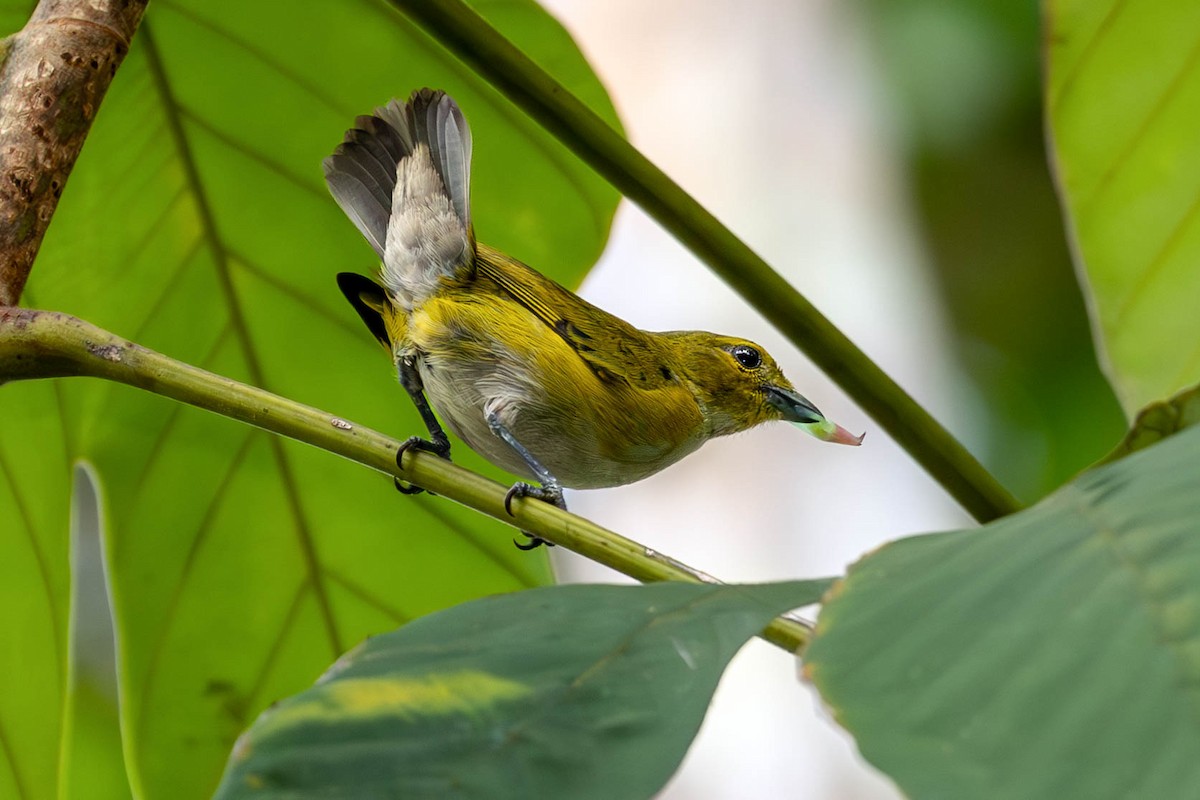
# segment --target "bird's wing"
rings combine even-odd
[[[597,376],[607,382],[623,382],[642,389],[658,388],[676,382],[665,348],[643,331],[591,304],[527,266],[481,243],[477,249],[476,278],[490,281],[506,294],[537,317],[569,345]]]

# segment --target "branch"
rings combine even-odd
[[[497,88],[675,236],[797,346],[868,413],[970,513],[981,523],[1019,510],[1020,504],[953,436],[759,256],[607,124],[461,0],[389,0],[459,58]]]
[[[23,30],[3,41],[4,60],[0,70],[0,306],[16,306],[60,196],[102,100],[126,53],[146,6],[146,0],[41,0]]]
[[[574,515],[537,500],[521,499],[513,502],[514,516],[504,511],[505,486],[428,453],[410,450],[404,454],[402,470],[394,463],[399,441],[324,412],[175,360],[131,342],[65,313],[0,307],[0,381],[77,376],[89,376],[127,384],[235,419],[325,450],[416,485],[531,533],[643,582],[674,581],[720,583],[716,579]],[[763,637],[793,654],[807,644],[812,628],[796,619],[780,617],[764,630]]]

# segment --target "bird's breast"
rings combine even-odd
[[[427,395],[443,422],[470,447],[505,470],[529,479],[535,476],[519,455],[490,430],[484,409],[494,409],[503,425],[566,487],[597,488],[626,484],[647,477],[698,448],[705,441],[702,415],[689,390],[678,383],[644,390],[614,375],[600,377],[562,338],[522,307],[501,300],[456,302],[451,298],[438,298],[414,310],[407,326]]]

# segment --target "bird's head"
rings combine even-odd
[[[689,383],[709,427],[709,435],[718,436],[743,431],[767,421],[780,420],[791,422],[821,440],[850,445],[860,445],[863,435],[856,436],[829,420],[793,387],[770,355],[759,345],[746,340],[703,332],[688,331],[666,333],[680,359],[681,370]]]

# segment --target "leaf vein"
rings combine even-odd
[[[1079,201],[1080,214],[1086,214],[1097,199],[1103,195],[1122,168],[1126,166],[1139,145],[1143,144],[1152,128],[1179,93],[1181,87],[1187,78],[1194,74],[1200,55],[1200,38],[1197,38],[1181,68],[1172,77],[1169,83],[1143,118],[1134,133],[1108,165],[1098,181],[1087,196]]]
[[[1200,190],[1198,190],[1183,215],[1161,247],[1143,270],[1138,273],[1137,278],[1114,313],[1112,327],[1117,328],[1123,323],[1129,313],[1141,302],[1150,286],[1161,271],[1169,258],[1182,241],[1187,230],[1196,219],[1200,209]]]
[[[326,573],[331,581],[339,585],[347,591],[365,603],[388,616],[399,626],[411,621],[415,617],[404,613],[386,603],[383,599],[368,590],[360,584],[351,580],[339,572],[327,568]]]
[[[199,114],[181,106],[181,116],[227,147],[282,178],[305,193],[323,200],[328,198],[327,193],[317,188],[314,182],[306,180],[289,169],[281,163],[270,158],[250,145],[217,128],[214,124]]]
[[[1083,48],[1068,74],[1064,77],[1057,94],[1053,99],[1051,110],[1052,114],[1059,109],[1067,96],[1073,91],[1076,80],[1081,72],[1084,64],[1089,60],[1097,45],[1111,29],[1117,14],[1127,6],[1125,0],[1116,0],[1110,6],[1099,26],[1096,29],[1091,38]]]
[[[298,585],[287,611],[279,627],[278,634],[272,642],[264,660],[246,695],[245,709],[254,708],[256,698],[264,691],[267,677],[282,651],[286,637],[295,624],[302,606],[302,601],[311,584],[306,581],[301,581]],[[245,718],[239,721],[245,723]]]
[[[145,702],[157,678],[162,656],[166,648],[166,642],[202,543],[206,540],[224,495],[229,490],[259,431],[250,428],[247,432],[229,464],[209,503],[204,515],[192,537],[182,563],[182,568],[174,584],[170,599],[166,602],[164,621],[155,640],[148,651],[147,665],[141,688],[142,699],[135,728],[138,742],[143,746],[147,743],[146,728],[148,721],[149,704]]]
[[[536,147],[540,154],[580,197],[587,198],[590,207],[592,195],[581,178],[580,170],[590,170],[555,139],[539,140],[537,133],[542,129],[512,103],[497,95],[483,78],[457,59],[447,59],[436,51],[442,48],[427,34],[408,19],[398,14],[388,15],[388,20],[404,31],[410,41],[430,54],[444,59],[444,66],[457,74],[464,83],[479,87],[479,102],[491,107],[495,113]],[[588,214],[588,218],[600,240],[605,240],[605,223],[602,215]]]
[[[182,111],[171,89],[171,85],[149,23],[143,21],[140,34],[147,56],[147,61],[166,115],[169,127],[195,201],[202,229],[211,250],[218,280],[253,383],[264,388],[268,387],[232,277],[229,262],[230,254],[219,233],[215,215],[207,197],[183,122]],[[269,444],[292,512],[299,546],[315,593],[329,642],[335,656],[341,653],[342,647],[331,607],[323,583],[312,534],[308,527],[289,462],[279,438],[272,435]]]
[[[198,237],[179,261],[177,265],[173,267],[170,276],[166,279],[162,290],[150,305],[143,320],[134,333],[132,337],[134,341],[142,341],[146,330],[155,319],[162,308],[177,286],[176,282],[179,278],[200,252],[203,248],[204,241],[202,237]]]
[[[339,115],[351,116],[354,111],[347,110],[334,95],[325,93],[321,86],[305,78],[285,63],[273,57],[260,47],[205,18],[200,16],[189,8],[168,0],[159,0],[155,6],[167,8],[179,16],[208,31],[246,53],[267,66],[322,104]]]
[[[17,509],[17,514],[23,522],[29,547],[34,557],[50,614],[51,632],[53,639],[56,665],[58,669],[60,687],[65,679],[64,673],[65,663],[61,649],[62,643],[58,609],[51,578],[48,559],[42,548],[36,525],[27,503],[15,479],[15,474],[4,453],[0,449],[0,472],[9,486]]]
[[[182,183],[168,202],[163,204],[155,218],[148,224],[143,234],[123,258],[126,263],[133,263],[146,251],[156,235],[161,232],[161,224],[176,208],[188,194],[188,187]]]
[[[174,429],[181,415],[188,407],[179,403],[174,403],[167,419],[160,429],[150,449],[142,463],[142,467],[135,484],[139,488],[133,499],[133,507],[137,507],[140,501],[141,490],[148,485],[148,478],[165,448],[165,443]],[[216,339],[208,354],[200,361],[199,366],[207,367],[215,357],[231,331],[231,326],[226,324]]]
[[[231,251],[229,256],[247,272],[253,275],[279,292],[302,305],[310,311],[353,336],[365,340],[369,337],[361,336],[365,331],[361,325],[353,324],[347,319],[337,316],[329,309],[308,295],[298,290],[293,286],[283,281],[247,257],[235,251]]]
[[[533,588],[541,584],[528,575],[517,569],[513,564],[496,553],[475,530],[463,524],[443,508],[443,504],[425,495],[420,495],[412,498],[423,510],[444,526],[470,544],[483,555],[509,574],[524,588]]]

